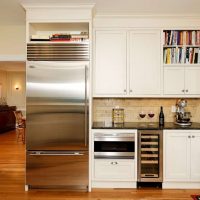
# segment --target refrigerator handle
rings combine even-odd
[[[89,145],[88,144],[88,67],[89,66],[85,65],[85,146]]]
[[[48,153],[44,152],[46,153],[42,152],[36,152],[28,154],[31,156],[83,156],[86,154],[77,152],[73,153],[58,153],[60,152],[54,153]]]

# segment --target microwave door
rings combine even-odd
[[[86,65],[82,64],[74,63],[71,64],[62,62],[28,62],[27,69],[27,147],[28,150],[83,150],[87,149],[87,106],[87,95]]]

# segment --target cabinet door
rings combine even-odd
[[[126,31],[96,31],[95,44],[95,54],[94,61],[95,59],[94,72],[94,95],[122,95],[126,94]]]
[[[160,94],[161,77],[160,56],[160,31],[154,30],[142,30],[138,31],[131,31],[130,34],[130,52],[129,56],[130,62],[130,94],[135,95],[156,95]]]
[[[191,181],[200,181],[200,132],[198,133],[191,133]]]
[[[190,133],[178,132],[165,132],[164,143],[165,144],[164,149],[164,181],[188,181],[190,178]]]
[[[185,72],[184,67],[165,67],[164,70],[164,94],[169,95],[181,94],[185,94],[185,88],[184,84],[185,80],[184,81]]]
[[[187,67],[185,70],[185,88],[186,94],[193,95],[199,95],[200,93],[200,68],[195,67],[191,67],[191,68],[188,69]]]
[[[97,180],[108,180],[113,181],[111,180],[119,181],[123,180],[130,181],[134,181],[135,179],[135,161],[130,159],[96,159],[94,163],[94,178]]]

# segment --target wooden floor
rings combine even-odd
[[[0,134],[0,200],[84,200],[88,199],[93,200],[138,200],[162,200],[187,200],[192,199],[189,195],[199,193],[200,195],[200,190],[172,190],[150,189],[131,189],[127,190],[121,189],[104,189],[94,190],[90,193],[82,192],[56,191],[51,191],[33,190],[26,192],[24,191],[25,177],[25,147],[21,142],[17,143],[15,137],[15,131],[11,131],[6,133]]]

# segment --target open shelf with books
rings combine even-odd
[[[163,91],[164,95],[176,95],[174,96],[180,95],[186,97],[192,97],[196,96],[199,97],[200,93],[200,78],[199,80],[200,74],[200,30],[164,30],[163,33],[163,75]]]
[[[164,30],[163,33],[163,62],[164,66],[173,65],[192,65],[197,66],[195,65],[200,65],[200,30]]]
[[[46,23],[48,22],[42,23],[43,22],[39,23],[29,23],[29,28],[27,36],[27,42],[30,43],[88,43],[89,39],[89,23],[87,22],[80,22],[60,23]]]

